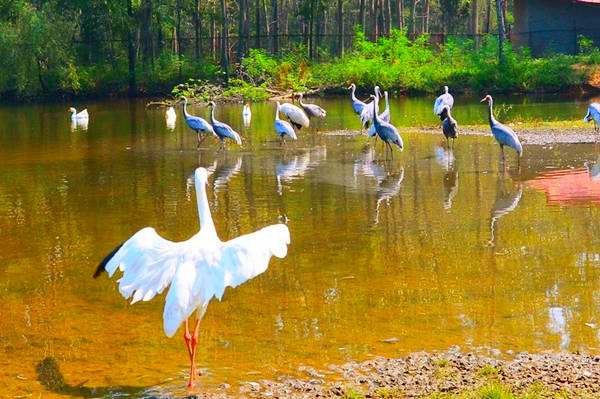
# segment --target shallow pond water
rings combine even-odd
[[[215,389],[222,381],[231,384],[234,393],[241,382],[298,373],[301,366],[319,368],[376,355],[396,356],[419,350],[442,350],[456,344],[467,350],[507,354],[516,351],[568,350],[597,352],[600,345],[600,212],[599,147],[592,144],[525,146],[521,172],[516,170],[514,152],[507,151],[508,169],[501,168],[498,147],[490,136],[460,136],[452,153],[445,149],[442,135],[404,133],[405,150],[388,161],[361,136],[329,135],[328,131],[359,128],[347,99],[315,100],[327,108],[330,116],[314,131],[300,132],[298,141],[281,148],[272,127],[274,104],[254,104],[250,127],[243,126],[240,105],[218,106],[217,118],[234,126],[244,137],[243,149],[233,144],[219,154],[212,138],[199,150],[179,111],[174,132],[166,128],[162,110],[145,110],[143,100],[86,103],[91,118],[87,130],[71,125],[64,105],[0,106],[0,392],[9,396],[102,396],[164,392],[185,393],[188,359],[180,330],[172,340],[165,337],[162,326],[163,296],[131,306],[119,295],[115,278],[90,278],[98,262],[119,243],[144,226],[153,226],[165,238],[182,241],[196,232],[198,224],[192,175],[198,165],[210,169],[208,196],[219,236],[225,240],[276,222],[287,222],[293,239],[286,259],[273,259],[265,273],[225,293],[223,302],[213,301],[201,323],[198,366],[205,371],[199,382],[202,389]],[[505,119],[534,120],[578,120],[585,114],[586,102],[540,103],[508,99],[514,104],[503,107]],[[430,99],[393,100],[392,120],[403,126],[435,125]],[[461,124],[485,124],[486,108],[475,100],[458,101],[454,114]],[[190,111],[206,117],[207,109],[193,106]]]

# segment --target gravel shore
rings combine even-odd
[[[600,134],[595,135],[593,126],[583,124],[579,122],[552,122],[540,124],[522,123],[508,124],[517,134],[523,144],[532,145],[544,145],[557,143],[568,144],[594,143],[600,138]],[[465,126],[459,126],[459,140],[461,135],[472,135],[491,136],[489,125],[467,125]],[[400,134],[409,133],[415,133],[436,134],[442,136],[441,128],[436,126],[425,126],[423,127],[399,128]],[[326,135],[335,135],[358,136],[366,134],[356,130],[343,130],[324,133]]]
[[[220,387],[223,392],[203,393],[197,397],[210,398],[249,397],[254,398],[333,398],[337,397],[356,398],[407,398],[498,397],[490,394],[486,396],[481,392],[498,390],[517,397],[536,398],[558,397],[565,398],[600,398],[600,356],[575,353],[543,353],[539,354],[519,353],[507,359],[499,359],[476,354],[464,353],[456,346],[442,353],[417,352],[397,359],[377,357],[363,362],[352,362],[339,366],[330,366],[325,371],[302,367],[297,370],[302,377],[281,376],[276,380],[243,381],[238,388],[224,384]],[[497,396],[501,398],[513,396]]]

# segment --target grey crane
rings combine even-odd
[[[384,90],[384,96],[386,103],[386,107],[384,111],[379,115],[379,118],[386,122],[390,122],[390,115],[391,117],[389,105],[388,92]],[[376,131],[374,125],[371,125],[371,126],[368,131],[368,136],[369,138],[373,137],[377,137],[376,135]],[[379,89],[379,95],[381,95],[381,91]]]
[[[386,143],[390,151],[392,157],[393,159],[393,151],[390,143],[396,144],[403,151],[403,141],[397,129],[392,125],[388,122],[386,122],[379,118],[378,113],[378,107],[379,95],[375,96],[371,95],[374,100],[374,115],[373,122],[375,126],[376,132],[383,142]],[[375,89],[375,93],[378,93],[380,87],[376,86]]]
[[[444,107],[440,116],[443,116],[442,129],[447,141],[447,145],[449,148],[449,139],[451,138],[453,139],[453,143],[452,147],[454,147],[454,141],[457,137],[457,121],[451,116],[450,108],[446,105]]]
[[[522,146],[515,132],[509,127],[497,121],[493,115],[493,100],[490,95],[486,95],[480,102],[484,102],[487,101],[489,109],[488,116],[491,129],[493,135],[500,146],[502,153],[502,160],[505,161],[504,146],[508,146],[514,149],[517,153],[518,166],[520,169],[520,158],[523,152]]]
[[[592,119],[594,122],[595,129],[595,133],[597,133],[599,128],[600,122],[600,103],[592,103],[588,106],[588,110],[587,113],[584,118],[584,122],[589,123]]]
[[[197,147],[198,149],[204,140],[209,134],[216,135],[216,134],[212,126],[206,120],[202,118],[197,116],[191,115],[187,112],[187,98],[183,95],[178,102],[183,104],[182,111],[186,122],[190,129],[194,130],[197,134],[198,142]],[[201,139],[200,132],[205,133]]]
[[[296,134],[293,128],[290,123],[286,121],[279,118],[279,114],[281,106],[280,102],[277,102],[275,117],[274,126],[275,130],[279,135],[281,140],[281,144],[285,144],[285,135],[289,136],[293,140],[297,140]]]
[[[363,109],[367,104],[360,100],[356,98],[355,94],[356,86],[353,82],[352,84],[347,88],[351,90],[351,99],[354,112],[359,116],[360,116],[363,110]]]
[[[303,97],[304,93],[300,93],[299,96],[299,103],[300,105],[303,109],[306,114],[309,118],[318,117],[322,118],[326,117],[326,111],[321,107],[315,104],[307,104],[303,103]]]
[[[439,115],[441,120],[443,121],[442,115],[441,115],[444,107],[447,106],[451,109],[454,103],[454,98],[449,92],[448,86],[444,86],[444,92],[442,95],[438,96],[434,104],[433,110],[435,115]]]
[[[238,145],[242,145],[241,137],[235,130],[228,125],[222,122],[218,121],[214,119],[214,112],[216,105],[214,101],[208,103],[211,108],[210,120],[215,133],[220,140],[221,143],[219,148],[223,148],[225,138],[229,138],[235,141]]]

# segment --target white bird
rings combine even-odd
[[[290,103],[284,103],[280,105],[280,109],[281,113],[287,117],[291,124],[299,130],[303,127],[308,128],[309,126],[309,119],[305,113],[302,109]]]
[[[246,126],[250,125],[252,113],[251,112],[250,104],[248,103],[247,102],[244,106],[242,113],[243,121]]]
[[[588,109],[587,113],[584,118],[585,123],[589,123],[591,119],[593,119],[595,127],[595,132],[597,133],[598,132],[598,128],[600,124],[600,103],[591,103],[588,107]]]
[[[67,111],[71,113],[71,120],[82,120],[89,119],[89,115],[87,109],[85,109],[82,111],[78,113],[77,112],[75,108],[71,107]]]
[[[147,301],[160,294],[170,285],[165,301],[163,316],[165,334],[169,337],[173,336],[182,322],[186,322],[184,337],[190,358],[191,365],[188,387],[193,387],[196,373],[195,358],[198,335],[199,323],[210,301],[214,297],[221,299],[226,287],[235,287],[260,274],[267,269],[271,256],[282,258],[287,255],[287,246],[290,242],[290,234],[286,225],[277,224],[266,227],[256,232],[238,237],[223,243],[217,235],[211,215],[206,193],[208,177],[206,169],[198,168],[195,172],[195,184],[200,222],[200,231],[189,239],[182,242],[173,242],[160,237],[153,228],[147,227],[139,231],[109,254],[99,265],[93,277],[97,277],[106,269],[110,278],[118,268],[124,273],[118,281],[120,293],[126,298],[133,297],[132,303],[142,300]],[[193,336],[189,331],[188,318],[197,311]]]
[[[289,136],[293,140],[297,140],[297,136],[291,124],[286,121],[279,118],[279,114],[281,105],[278,101],[277,103],[274,125],[275,130],[279,135],[281,140],[281,144],[285,144],[285,135]]]
[[[447,106],[449,110],[452,109],[454,102],[454,98],[449,92],[448,86],[444,86],[444,93],[437,98],[434,104],[433,111],[435,115],[440,115],[440,119],[443,121],[441,114],[445,106]]]
[[[169,107],[165,113],[165,117],[167,128],[170,130],[174,130],[177,118],[176,113],[173,107]]]

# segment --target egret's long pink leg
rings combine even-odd
[[[188,388],[193,388],[195,384],[195,378],[197,373],[195,365],[195,359],[196,349],[198,341],[199,325],[200,321],[198,318],[195,322],[194,332],[193,335],[190,335],[190,342],[188,346],[190,353],[190,362],[191,360],[190,375],[188,384]],[[189,333],[187,322],[186,319],[186,331]],[[187,344],[187,337],[186,342]]]
[[[188,324],[188,320],[186,318],[185,323],[184,340],[185,340],[188,351],[188,353],[191,360],[192,352],[192,343],[191,345],[192,340],[192,336],[190,333]]]

